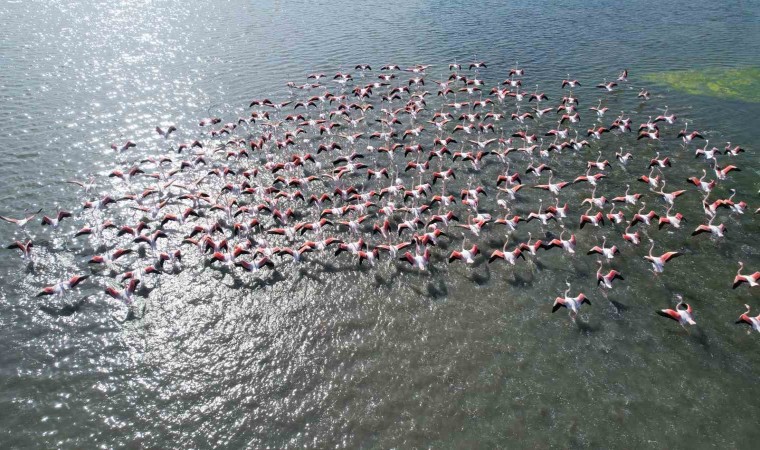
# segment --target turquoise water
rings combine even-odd
[[[10,250],[0,262],[0,440],[4,447],[404,447],[724,447],[750,448],[758,438],[758,336],[732,324],[747,302],[759,309],[757,290],[729,289],[739,258],[755,271],[760,267],[760,252],[751,241],[758,234],[758,219],[748,216],[728,219],[729,236],[723,243],[652,230],[658,241],[689,253],[656,279],[645,273],[644,248],[630,250],[618,259],[621,271],[631,275],[610,294],[611,304],[594,287],[595,258],[547,253],[533,263],[511,268],[481,264],[472,269],[438,262],[429,276],[400,270],[391,264],[365,272],[344,260],[327,261],[330,266],[283,267],[280,277],[260,286],[213,270],[188,270],[162,280],[144,294],[142,319],[121,323],[125,311],[106,299],[96,286],[82,288],[90,298],[74,315],[57,317],[40,310],[36,289],[83,266],[93,249],[64,236],[81,222],[68,223],[60,234],[33,228],[41,264],[30,272]],[[373,6],[342,2],[166,2],[8,2],[0,6],[0,149],[4,169],[0,177],[0,213],[13,216],[26,209],[72,207],[82,201],[80,190],[62,181],[107,173],[116,165],[109,144],[130,138],[142,144],[134,151],[153,154],[164,145],[152,130],[158,124],[175,123],[180,130],[195,129],[198,118],[216,114],[230,121],[246,113],[251,98],[286,98],[285,80],[301,81],[306,72],[348,70],[358,63],[434,64],[429,79],[446,73],[449,61],[487,60],[490,68],[482,77],[494,85],[517,60],[554,101],[560,94],[557,82],[568,74],[592,84],[628,66],[634,87],[646,86],[655,96],[652,104],[667,105],[721,148],[726,139],[749,149],[732,181],[751,207],[757,208],[760,164],[754,151],[760,104],[683,93],[640,81],[644,74],[670,70],[756,66],[760,56],[760,7],[754,2],[693,2],[688,7],[635,1],[612,7],[603,2],[389,2]],[[577,324],[550,310],[551,299],[563,291],[565,280],[594,299]],[[670,307],[675,292],[682,293],[695,308],[699,326],[688,333],[654,314],[655,309]],[[625,171],[615,166],[605,194],[622,192],[625,178],[641,171],[642,158]],[[679,156],[669,177],[684,178],[702,169],[688,152]],[[578,90],[583,111],[600,97],[592,87]],[[611,107],[644,115],[637,102],[618,98]],[[683,212],[699,220],[699,198],[685,197]],[[21,236],[11,226],[0,224],[1,243]],[[537,194],[525,193],[523,211],[535,209]],[[500,247],[501,234],[486,236],[486,245]],[[589,248],[597,239],[587,233],[578,248]],[[612,156],[612,142],[600,149]],[[100,181],[100,191],[114,186]],[[186,267],[202,266],[190,258]]]

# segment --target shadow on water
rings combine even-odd
[[[232,289],[238,289],[243,288],[245,284],[242,278],[239,277],[233,272],[230,274],[233,282],[231,286],[229,287]]]
[[[507,279],[507,281],[511,286],[515,287],[519,287],[523,288],[532,286],[535,278],[532,272],[530,272],[529,276],[526,276],[517,272],[518,271],[513,271],[513,279]]]
[[[410,275],[415,274],[419,274],[420,272],[419,270],[412,266],[406,263],[400,262],[402,263],[396,263],[395,265],[396,271],[396,275],[405,274]]]
[[[608,298],[609,303],[615,308],[617,313],[621,313],[626,311],[630,308],[628,306],[622,303],[615,300],[611,299]]]
[[[495,237],[489,237],[486,241],[486,245],[488,249],[495,250],[501,250],[504,243],[503,240],[499,239]]]
[[[135,290],[135,295],[145,298],[149,297],[150,293],[156,289],[158,288],[158,286],[150,287],[142,283],[141,283],[139,287]]]
[[[575,324],[581,333],[594,333],[603,330],[601,323],[593,324],[589,322],[583,320],[579,317],[575,319]]]
[[[356,271],[358,266],[354,265],[338,265],[331,262],[324,262],[324,263],[317,261],[313,261],[318,265],[322,267],[322,271],[326,273],[343,273],[352,272]]]
[[[438,242],[437,247],[445,251],[449,249],[450,247],[450,241],[446,241],[439,239]]]
[[[699,345],[705,349],[709,349],[710,347],[709,338],[707,334],[702,329],[697,327],[693,327],[689,333],[689,339],[693,341],[694,343]]]
[[[379,272],[375,272],[373,275],[374,285],[377,287],[389,287],[392,283],[392,278],[390,277],[384,278]]]
[[[439,279],[439,280],[427,283],[427,295],[434,299],[438,299],[445,298],[448,294],[448,290],[446,285],[444,281]]]
[[[298,276],[295,281],[297,283],[305,278],[316,282],[320,284],[325,284],[322,278],[308,270],[308,268],[304,267],[299,267],[298,272]]]
[[[39,306],[39,310],[49,315],[56,317],[63,317],[70,316],[77,312],[79,312],[81,308],[88,300],[90,296],[86,296],[73,303],[64,305],[59,308],[47,305],[43,305]]]
[[[467,279],[480,286],[487,284],[491,278],[491,273],[490,268],[487,264],[483,266],[486,269],[479,271],[473,270],[477,267],[483,265],[484,260],[480,260],[475,263],[467,276]]]
[[[677,326],[668,331],[668,335],[674,339],[679,338],[681,339],[685,338],[694,343],[702,347],[706,350],[710,348],[709,337],[702,329],[697,326],[689,326],[688,328],[681,326]]]
[[[263,278],[255,278],[253,279],[244,286],[246,286],[252,289],[261,289],[272,286],[279,282],[285,281],[286,277],[279,271],[276,269],[272,271],[270,276]]]

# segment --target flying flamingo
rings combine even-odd
[[[569,297],[568,294],[571,289],[570,283],[566,283],[567,287],[562,296],[555,299],[552,309],[552,314],[563,307],[569,309],[569,314],[572,320],[575,320],[579,312],[580,308],[583,304],[591,305],[591,303],[586,296],[582,293],[574,297]]]
[[[679,323],[683,328],[686,325],[697,325],[693,318],[693,310],[691,306],[683,301],[682,297],[679,294],[677,297],[679,301],[675,309],[664,309],[657,311],[657,314],[667,318],[669,318]]]
[[[654,241],[650,240],[651,244],[648,255],[643,257],[652,263],[652,270],[655,275],[664,271],[664,266],[667,262],[676,257],[684,255],[682,253],[673,251],[664,253],[659,256],[654,256],[652,253],[654,246]]]

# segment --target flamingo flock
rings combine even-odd
[[[119,191],[95,193],[107,184],[95,177],[66,181],[80,187],[85,199],[80,207],[39,217],[43,210],[0,217],[26,235],[33,222],[64,235],[62,224],[78,219],[87,224],[65,239],[88,239],[95,251],[78,273],[40,289],[38,296],[63,297],[83,283],[97,280],[106,295],[129,306],[147,281],[179,272],[186,252],[197,252],[209,266],[264,277],[284,264],[307,265],[327,255],[370,267],[387,264],[427,273],[440,261],[477,268],[480,261],[509,263],[502,270],[537,259],[547,251],[563,252],[569,258],[597,258],[596,284],[606,298],[630,278],[661,275],[684,252],[659,245],[649,233],[653,225],[665,232],[684,232],[691,239],[726,239],[725,215],[743,217],[750,206],[734,197],[714,198],[716,186],[730,187],[746,149],[728,142],[722,150],[711,146],[703,134],[666,109],[635,127],[632,113],[622,112],[609,120],[609,98],[630,96],[641,103],[639,110],[651,112],[648,90],[632,91],[627,69],[614,80],[593,84],[601,96],[585,109],[574,91],[584,85],[569,74],[555,86],[563,95],[554,99],[537,88],[532,92],[522,90],[528,70],[515,64],[504,81],[489,89],[481,75],[491,69],[483,60],[466,64],[452,63],[439,79],[432,80],[433,65],[387,65],[375,71],[369,64],[356,65],[353,71],[308,74],[304,83],[288,82],[289,98],[276,102],[264,97],[251,100],[247,114],[237,118],[199,117],[196,129],[183,130],[170,123],[154,128],[161,145],[155,156],[128,158],[143,143],[131,140],[110,145],[114,155],[123,159],[107,176]],[[570,297],[570,284],[550,309],[566,308],[574,321],[583,305],[592,305],[584,292]],[[680,298],[675,308],[655,312],[684,326],[696,324],[692,307]],[[686,153],[697,156],[693,177],[683,181],[668,174]],[[618,258],[633,258],[637,253],[651,265],[650,273],[620,273]],[[614,240],[605,237],[596,245],[576,252],[580,234],[594,236],[602,228],[616,229]],[[700,197],[704,218],[686,217],[678,210],[684,196]],[[741,262],[732,287],[755,289],[760,283],[760,272],[746,273]],[[35,243],[23,238],[6,246],[34,265]],[[627,177],[624,191],[610,198],[600,194],[609,178]],[[532,188],[540,197],[526,216],[514,212],[527,206],[523,188]],[[132,220],[121,224],[108,217],[115,204],[131,212]],[[749,305],[737,321],[760,331],[760,316],[751,317]],[[503,239],[503,244],[489,250],[486,237]],[[439,251],[442,239],[457,248],[450,252]],[[648,253],[641,255],[642,235],[649,240]],[[528,240],[518,241],[517,232],[528,231]],[[694,149],[695,142],[704,140],[704,147]]]

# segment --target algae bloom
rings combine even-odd
[[[695,95],[702,95],[725,99],[740,100],[748,102],[760,102],[760,67],[741,67],[739,68],[712,68],[689,70],[680,70],[659,72],[646,74],[644,78],[649,81],[667,86],[673,89]]]

